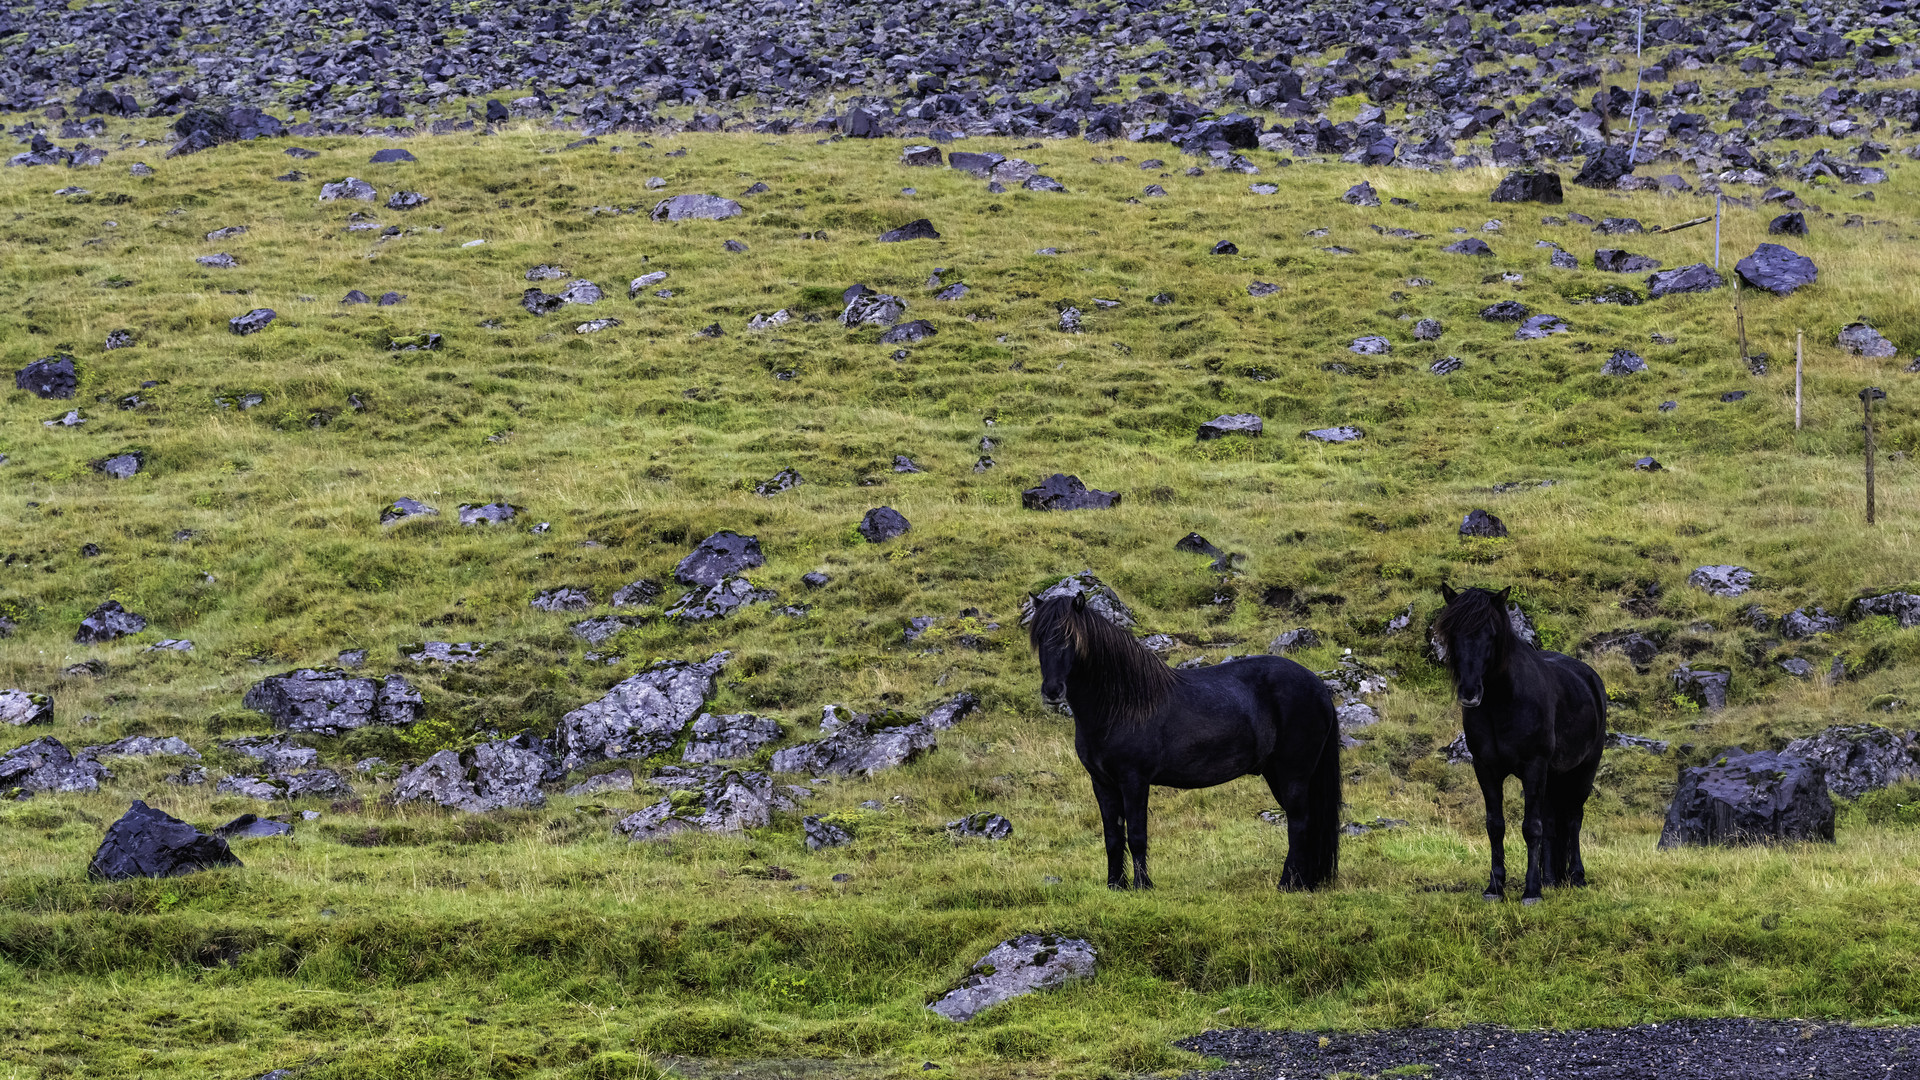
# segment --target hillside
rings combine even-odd
[[[1902,159],[1873,187],[1774,175],[1806,208],[1807,236],[1769,236],[1766,186],[1727,182],[1722,272],[1769,240],[1812,258],[1819,281],[1784,297],[1744,290],[1745,332],[1766,373],[1740,359],[1730,289],[1646,299],[1646,276],[1594,269],[1597,247],[1680,265],[1713,262],[1713,228],[1603,235],[1571,216],[1671,225],[1714,212],[1701,193],[1567,187],[1563,206],[1490,203],[1506,168],[1382,169],[1273,148],[1236,151],[1257,175],[1164,144],[976,136],[940,148],[1024,158],[1064,190],[1036,190],[900,160],[910,141],[753,132],[603,132],[595,143],[527,121],[392,142],[340,135],[252,140],[165,159],[164,120],[115,121],[130,134],[99,168],[17,167],[0,174],[0,334],[10,371],[65,353],[78,374],[72,399],[3,398],[0,685],[52,697],[52,723],[14,730],[0,751],[49,735],[75,751],[135,735],[182,737],[205,759],[112,757],[95,793],[40,793],[0,810],[0,992],[7,1003],[1,1076],[618,1076],[685,1059],[859,1059],[821,1074],[1120,1075],[1200,1066],[1171,1042],[1210,1027],[1570,1026],[1728,1015],[1903,1021],[1920,1009],[1909,887],[1920,861],[1911,782],[1844,803],[1833,847],[1655,851],[1676,767],[1854,722],[1911,727],[1915,633],[1850,605],[1917,580],[1914,229],[1920,209]],[[1112,894],[1102,887],[1097,816],[1064,719],[1044,710],[1018,616],[1025,596],[1086,570],[1111,587],[1173,663],[1255,653],[1300,626],[1321,643],[1289,654],[1317,671],[1360,668],[1385,680],[1345,759],[1350,819],[1405,821],[1346,838],[1338,888],[1307,896],[1273,891],[1284,843],[1259,782],[1155,797],[1155,894]],[[980,702],[917,760],[866,779],[832,778],[746,833],[629,842],[615,823],[672,795],[647,783],[650,767],[683,762],[684,735],[647,762],[592,762],[547,785],[544,806],[473,814],[392,800],[402,766],[526,733],[539,737],[657,660],[703,662],[726,650],[706,712],[777,719],[783,738],[753,750],[752,769],[819,733],[823,707],[916,717],[964,692]],[[1479,900],[1486,846],[1471,772],[1445,758],[1459,712],[1422,642],[1442,584],[1508,586],[1544,645],[1590,656],[1613,697],[1612,727],[1672,745],[1609,750],[1588,819],[1593,887],[1528,909]],[[242,696],[268,676],[356,661],[419,690],[417,721],[297,738],[353,790],[267,803],[217,786],[262,769],[220,743],[273,730]],[[102,885],[85,876],[103,831],[136,797],[206,829],[244,813],[290,815],[292,836],[233,841],[246,868]],[[1028,929],[1085,936],[1102,950],[1099,978],[955,1025],[921,1008],[997,941]],[[758,539],[757,595],[721,619],[673,617],[680,560],[720,529]],[[932,336],[904,342],[839,322],[854,284],[898,298]],[[1058,472],[1122,497],[1111,510],[1029,511],[1021,493]],[[1878,524],[1864,525],[1859,389],[1878,384]],[[660,199],[702,192],[740,201],[730,220],[651,221]],[[1728,706],[1704,710],[1669,679],[1681,664],[1730,672]],[[131,636],[78,645],[80,623],[108,599],[146,620]],[[1568,328],[1535,341],[1480,313],[1508,300]],[[1696,566],[1746,566],[1752,591],[1724,599],[1687,584]],[[1863,320],[1903,349],[1888,359],[1849,354],[1836,335]],[[1781,635],[1779,616],[1821,606],[1845,623],[1799,641]],[[946,823],[985,811],[1012,821],[1008,840],[956,839]],[[583,280],[605,297],[537,315],[522,301]],[[1240,412],[1263,419],[1258,437],[1195,438],[1201,423]],[[1658,649],[1641,667],[1593,639],[1632,629]],[[844,825],[850,846],[809,851],[803,814]],[[613,767],[638,767],[638,790],[563,791]],[[857,526],[885,505],[912,529],[875,544]],[[1791,356],[1805,330],[1805,426],[1794,429]],[[1499,516],[1508,538],[1461,538],[1471,509]],[[425,642],[487,645],[470,663],[435,661]],[[463,526],[459,509],[505,503],[511,520]],[[319,197],[347,176],[372,185],[374,201]],[[1621,348],[1644,358],[1639,374],[1601,373]],[[876,241],[921,218],[938,238]],[[643,580],[659,594],[614,608],[615,592]],[[1237,559],[1176,550],[1194,532]],[[242,336],[228,322],[260,308],[276,317]],[[401,498],[439,511],[382,524]],[[1344,425],[1361,437],[1328,444],[1305,433]],[[1381,206],[1342,200],[1366,180]],[[1594,302],[1622,285],[1643,303]],[[370,164],[389,145],[418,161]],[[1443,251],[1474,237],[1490,257]],[[804,482],[759,494],[784,469]]]

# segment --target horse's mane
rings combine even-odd
[[[1030,630],[1030,643],[1035,650],[1050,644],[1073,649],[1077,663],[1099,668],[1098,693],[1109,719],[1124,720],[1141,718],[1158,706],[1180,679],[1180,675],[1123,629],[1090,608],[1076,609],[1071,595],[1036,602]]]
[[[1462,637],[1482,631],[1491,631],[1495,660],[1504,657],[1522,641],[1514,631],[1506,607],[1497,594],[1481,588],[1470,588],[1462,591],[1439,613],[1433,624],[1433,632],[1442,647],[1442,654],[1450,671],[1454,668],[1452,658],[1459,654],[1455,644]]]

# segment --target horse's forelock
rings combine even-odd
[[[1459,654],[1454,644],[1466,636],[1483,631],[1491,632],[1496,652],[1502,651],[1516,638],[1507,612],[1496,593],[1478,587],[1461,591],[1436,617],[1432,628],[1441,641],[1443,656]]]
[[[1036,602],[1030,637],[1033,647],[1039,649],[1055,641],[1073,650],[1076,661],[1110,669],[1110,678],[1103,680],[1109,705],[1122,715],[1140,715],[1156,706],[1178,676],[1160,658],[1139,644],[1128,632],[1090,607],[1073,605],[1071,596]]]

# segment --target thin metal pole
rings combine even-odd
[[[1875,508],[1874,472],[1875,446],[1872,413],[1872,404],[1875,399],[1886,397],[1884,391],[1877,387],[1869,387],[1860,391],[1859,395],[1863,403],[1864,415],[1865,452],[1866,518],[1868,525],[1875,523]]]
[[[1740,357],[1743,363],[1747,363],[1749,352],[1744,327],[1744,313],[1742,299],[1742,291],[1736,274],[1734,290],[1734,304],[1736,311],[1736,319]]]
[[[1796,331],[1796,356],[1794,390],[1795,412],[1795,430],[1800,430],[1802,426],[1802,391],[1803,349],[1804,331]]]
[[[1721,267],[1721,224],[1722,208],[1725,196],[1716,194],[1715,223],[1715,256],[1714,265],[1717,272]]]
[[[1633,111],[1634,130],[1629,162],[1631,166],[1636,163],[1638,145],[1641,133],[1640,112],[1641,96],[1641,81],[1643,70],[1642,50],[1644,23],[1644,7],[1637,12],[1636,47],[1636,83],[1631,107]]]

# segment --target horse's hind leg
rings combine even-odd
[[[1309,830],[1311,804],[1309,796],[1310,784],[1307,776],[1284,777],[1277,768],[1268,770],[1265,777],[1271,791],[1285,812],[1287,820],[1288,847],[1278,886],[1283,890],[1293,890],[1307,887],[1305,876],[1300,867],[1301,854],[1307,851],[1312,842]]]
[[[1124,889],[1128,887],[1124,859],[1124,848],[1126,837],[1126,820],[1123,801],[1118,788],[1096,779],[1093,783],[1095,797],[1100,811],[1107,859],[1107,884],[1110,889]]]
[[[1149,792],[1149,784],[1136,777],[1128,777],[1121,785],[1121,795],[1124,803],[1127,832],[1126,841],[1133,860],[1134,881],[1133,888],[1141,890],[1154,888],[1148,872],[1147,854],[1148,848],[1148,832],[1147,827]]]
[[[1563,849],[1566,854],[1566,870],[1563,883],[1577,887],[1586,887],[1587,881],[1580,853],[1580,833],[1583,826],[1585,804],[1590,796],[1599,762],[1595,761],[1564,778],[1561,789],[1561,804],[1558,816],[1563,832]]]
[[[1489,881],[1483,895],[1486,900],[1503,900],[1506,877],[1504,842],[1505,833],[1503,775],[1475,761],[1476,776],[1482,791],[1485,808],[1485,825],[1491,848],[1491,867]]]

